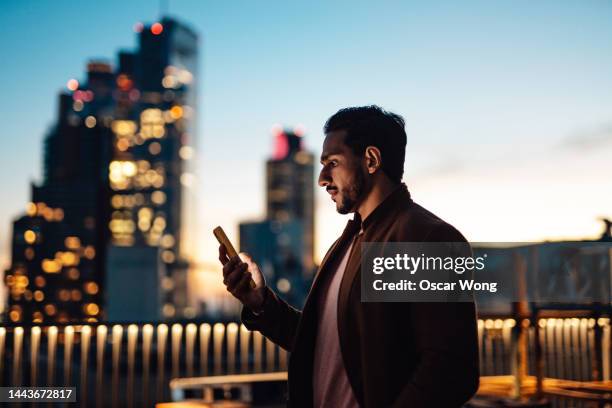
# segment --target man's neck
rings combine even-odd
[[[381,179],[376,181],[368,195],[357,210],[361,219],[364,220],[398,187],[398,184],[392,182],[386,177],[381,177]]]

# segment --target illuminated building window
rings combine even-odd
[[[175,105],[170,109],[170,113],[171,117],[175,120],[180,119],[183,115],[183,109],[181,106]]]
[[[21,307],[16,305],[17,306],[12,306],[9,313],[9,317],[11,321],[16,322],[20,321],[21,319],[22,310]]]
[[[31,260],[34,258],[35,254],[35,252],[33,248],[29,247],[24,251],[24,254],[27,260]]]
[[[64,243],[67,249],[76,249],[80,248],[81,244],[81,242],[79,238],[75,236],[70,236],[65,239]]]
[[[43,322],[43,316],[41,312],[37,311],[33,313],[32,318],[32,322],[35,323],[39,323]]]
[[[29,290],[25,290],[23,294],[25,299],[28,301],[31,301],[33,296],[31,291]]]
[[[66,302],[70,300],[70,293],[69,291],[65,289],[61,289],[60,291],[59,289],[58,296],[59,300],[63,302]]]
[[[173,252],[169,250],[164,250],[161,255],[163,262],[168,263],[173,263],[175,260],[175,256]]]
[[[35,232],[31,230],[26,230],[24,233],[24,239],[28,244],[32,244],[36,241],[37,237]]]
[[[80,276],[80,271],[76,268],[69,268],[67,272],[67,275],[69,279],[73,280],[77,280]]]
[[[79,290],[75,289],[74,288],[71,292],[71,299],[76,302],[81,301],[82,299],[82,294]]]
[[[38,290],[37,289],[34,293],[34,300],[38,302],[40,302],[44,300],[44,294],[42,291]]]
[[[88,303],[83,306],[84,312],[88,315],[93,316],[98,314],[99,312],[99,307],[97,304],[93,303]]]
[[[73,78],[69,80],[68,81],[66,87],[71,91],[75,91],[77,90],[79,86],[79,81]]]
[[[97,283],[93,282],[86,282],[84,285],[84,289],[86,293],[90,295],[94,295],[98,293],[99,289]]]
[[[132,178],[137,174],[137,168],[135,163],[131,161],[112,161],[109,166],[109,176],[111,187],[115,190],[123,190],[128,188],[131,186]]]
[[[90,115],[86,117],[85,122],[86,127],[90,128],[94,128],[95,127],[97,122],[95,117]]]
[[[182,146],[179,151],[179,155],[181,159],[186,160],[191,160],[193,157],[194,149],[190,146]]]
[[[56,314],[57,310],[56,306],[52,304],[48,304],[44,306],[44,310],[47,315],[49,316],[53,316]]]
[[[75,112],[79,112],[83,110],[84,106],[84,105],[83,101],[79,100],[75,100],[73,104],[73,109]]]
[[[44,272],[49,273],[57,273],[61,270],[62,266],[60,263],[55,260],[48,259],[45,259],[41,262],[41,266]]]
[[[284,279],[286,278],[282,278],[277,281],[277,287],[280,292],[284,293],[288,293],[291,289],[291,285],[289,281],[290,280]]]
[[[119,136],[131,136],[135,134],[137,128],[135,122],[127,120],[117,120],[112,123],[111,127],[114,133]]]
[[[27,204],[26,211],[27,215],[31,217],[35,216],[37,213],[37,208],[36,204],[30,202]]]
[[[141,135],[144,139],[155,138],[162,138],[165,134],[165,123],[161,109],[152,109],[146,109],[141,113],[140,120]]]
[[[126,139],[125,138],[121,138],[117,140],[116,145],[116,146],[119,151],[127,151],[130,146],[130,142]]]
[[[175,314],[175,309],[174,305],[168,303],[164,305],[162,309],[162,312],[165,317],[173,317]]]
[[[177,88],[180,85],[178,80],[175,76],[171,75],[167,75],[163,77],[162,81],[162,85],[164,88],[171,89]]]
[[[64,217],[64,212],[61,208],[57,208],[53,210],[53,216],[55,221],[62,221]]]
[[[163,277],[162,281],[161,282],[162,289],[166,291],[170,291],[174,289],[174,284],[173,280],[169,277]]]
[[[152,142],[149,146],[148,149],[149,153],[153,155],[158,155],[161,151],[162,149],[160,143],[156,142]]]
[[[56,261],[60,263],[61,265],[66,266],[75,266],[79,264],[80,260],[79,256],[73,252],[67,251],[65,252],[60,252],[56,253]]]
[[[166,201],[166,195],[163,191],[155,190],[151,195],[151,199],[154,204],[159,205],[163,205]]]
[[[46,281],[44,277],[42,276],[37,276],[34,281],[36,285],[36,286],[40,287],[44,287],[46,285]]]
[[[85,247],[84,251],[84,255],[87,259],[91,260],[95,258],[95,253],[96,255],[95,249],[93,246],[89,245],[90,246]]]
[[[173,247],[175,243],[175,239],[174,238],[171,234],[166,234],[162,237],[161,241],[161,245],[165,248],[169,248]]]

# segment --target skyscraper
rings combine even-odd
[[[191,160],[194,151],[197,62],[198,37],[194,32],[176,21],[165,19],[149,26],[137,25],[139,48],[133,52],[121,52],[115,70],[109,63],[94,61],[88,64],[87,78],[82,85],[74,78],[67,83],[69,92],[60,94],[58,121],[45,139],[43,183],[32,186],[32,201],[28,204],[27,214],[14,221],[11,266],[5,277],[9,292],[9,319],[13,321],[75,321],[108,318],[121,321],[122,313],[136,315],[143,319],[181,315],[187,310],[186,278],[188,267],[190,235],[184,227],[193,196],[190,192],[194,177]],[[146,287],[148,292],[122,291],[118,289]]]
[[[240,224],[240,250],[251,254],[261,267],[270,285],[276,287],[291,303],[298,304],[303,301],[314,270],[313,254],[314,250],[314,162],[313,155],[302,147],[302,132],[298,129],[293,131],[276,127],[273,129],[274,145],[273,155],[266,163],[266,219],[261,222],[246,222]]]

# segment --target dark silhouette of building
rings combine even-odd
[[[274,129],[274,147],[273,156],[266,163],[266,219],[261,222],[240,223],[240,250],[251,254],[261,267],[270,285],[282,292],[287,299],[295,304],[302,304],[315,268],[313,260],[314,248],[314,162],[313,155],[305,150],[302,145],[302,134],[298,131]]]
[[[191,163],[195,122],[198,37],[193,31],[169,18],[148,26],[137,25],[139,48],[133,52],[120,52],[116,70],[107,62],[94,61],[88,64],[86,81],[81,84],[75,79],[68,81],[68,92],[61,94],[57,122],[45,139],[43,181],[32,187],[32,201],[28,204],[27,212],[13,223],[12,264],[5,277],[9,292],[8,318],[12,321],[94,321],[102,319],[120,320],[137,316],[141,319],[181,316],[187,309],[188,235],[184,227],[194,177]]]

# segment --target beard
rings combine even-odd
[[[337,200],[337,212],[341,214],[347,214],[353,211],[358,203],[366,192],[366,180],[360,168],[355,173],[355,179],[353,184],[349,187],[338,192],[339,200]]]

